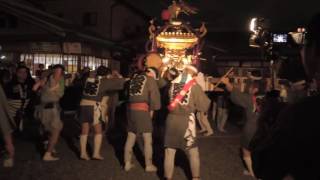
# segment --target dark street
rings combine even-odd
[[[78,155],[78,140],[74,138],[74,147],[68,145],[66,138],[62,138],[57,147],[57,151],[61,161],[53,162],[43,162],[35,144],[25,140],[16,140],[16,159],[14,168],[5,169],[1,166],[0,173],[0,179],[3,180],[79,180],[85,180],[94,178],[96,180],[109,180],[144,179],[148,180],[159,179],[163,177],[162,163],[163,157],[158,156],[163,154],[160,145],[155,145],[155,160],[159,169],[158,173],[145,173],[141,159],[141,153],[136,149],[134,161],[135,167],[128,174],[123,170],[120,161],[122,157],[124,139],[122,136],[110,135],[104,142],[102,149],[102,155],[106,158],[102,161],[87,161],[79,160]],[[240,134],[236,128],[228,128],[232,131],[225,135],[216,133],[213,137],[200,137],[199,142],[201,161],[201,167],[202,179],[229,180],[250,180],[250,177],[243,175],[243,169],[241,160],[239,156],[239,138]],[[181,180],[188,179],[189,173],[187,157],[181,151],[177,155],[176,167],[174,175],[174,179]]]

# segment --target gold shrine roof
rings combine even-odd
[[[164,29],[161,33],[156,36],[156,40],[158,45],[160,48],[171,49],[181,50],[190,48],[197,44],[199,39],[189,28],[182,23],[178,21],[174,21]]]

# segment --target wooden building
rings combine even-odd
[[[43,64],[47,67],[52,64],[63,64],[69,73],[75,72],[85,67],[90,67],[92,70],[101,65],[105,65],[115,69],[120,69],[120,62],[112,59],[111,52],[117,52],[126,53],[130,50],[125,48],[101,35],[95,32],[57,16],[46,12],[26,4],[16,1],[8,1],[0,0],[0,41],[2,62],[14,62],[24,61],[31,69],[33,74],[37,69],[39,64]]]

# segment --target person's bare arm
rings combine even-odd
[[[42,79],[41,79],[36,83],[35,83],[32,89],[34,91],[38,91],[39,88],[43,86],[44,86],[44,85],[46,82],[46,78]]]
[[[154,111],[150,111],[151,120],[153,117]]]
[[[212,90],[215,92],[223,92],[224,90],[224,89],[217,87]]]
[[[226,89],[230,92],[232,91],[234,87],[233,86],[230,82],[229,78],[225,77],[221,79],[221,81],[224,85],[225,84]]]

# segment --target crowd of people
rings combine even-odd
[[[104,160],[100,152],[104,130],[103,126],[110,121],[109,117],[114,117],[115,105],[110,106],[110,101],[116,99],[119,91],[125,91],[127,110],[127,136],[124,148],[124,171],[130,171],[134,166],[132,162],[133,147],[136,142],[137,136],[142,136],[146,172],[156,172],[157,168],[153,162],[153,132],[154,128],[153,119],[158,117],[159,113],[165,114],[165,130],[163,135],[164,163],[164,177],[169,180],[173,178],[175,154],[178,149],[186,151],[189,156],[190,166],[193,180],[200,180],[200,167],[199,148],[197,144],[197,119],[200,126],[200,132],[209,137],[214,133],[208,118],[209,110],[212,109],[212,118],[217,118],[217,127],[219,131],[225,132],[225,125],[228,118],[228,104],[232,103],[244,109],[245,119],[241,139],[241,151],[246,170],[245,174],[265,180],[272,180],[281,179],[288,176],[298,179],[318,179],[319,148],[316,143],[320,135],[317,109],[320,101],[318,92],[320,68],[319,57],[320,39],[319,16],[311,24],[308,36],[308,41],[301,51],[303,62],[308,78],[295,83],[282,82],[278,90],[268,87],[263,78],[250,76],[244,85],[237,83],[233,77],[224,76],[219,80],[223,83],[213,89],[221,94],[212,102],[206,93],[203,84],[203,75],[194,65],[186,65],[184,69],[180,71],[174,68],[167,70],[162,78],[157,68],[149,67],[135,72],[128,78],[123,77],[117,72],[102,65],[93,71],[86,68],[74,76],[71,84],[79,89],[77,111],[79,115],[78,119],[81,124],[81,132],[79,136],[80,152],[80,160]],[[8,167],[13,166],[15,150],[13,140],[13,132],[23,131],[27,120],[33,120],[41,122],[43,131],[42,135],[47,143],[42,159],[46,161],[55,161],[60,159],[56,155],[55,147],[58,142],[63,125],[60,102],[64,95],[67,78],[62,65],[54,65],[45,70],[42,66],[36,73],[36,79],[32,78],[29,68],[21,61],[17,66],[13,66],[1,71],[0,106],[0,126],[8,156],[3,163]],[[94,149],[91,157],[87,152],[88,134],[92,126],[94,131]]]
[[[55,154],[55,146],[58,141],[63,125],[61,118],[61,100],[64,96],[66,83],[69,77],[64,72],[64,67],[61,65],[54,65],[45,70],[41,64],[38,69],[34,79],[31,75],[29,69],[22,61],[15,66],[11,65],[1,69],[2,78],[1,76],[1,103],[2,107],[1,131],[4,136],[8,157],[4,162],[5,166],[13,166],[14,151],[14,147],[12,143],[12,131],[14,135],[19,134],[24,131],[24,127],[36,122],[41,122],[41,126],[39,128],[39,132],[44,139],[45,147],[45,152],[43,156],[43,160],[48,161],[58,160],[59,159],[52,154]],[[90,81],[95,74],[86,68],[80,73],[75,75],[73,81],[72,86],[79,90],[74,93],[81,91],[78,98],[80,102],[81,92],[84,88],[80,109],[80,112],[85,112],[84,108],[88,102],[85,101],[87,93],[92,93],[90,89],[94,88],[95,79],[93,79],[93,86]],[[99,153],[99,140],[101,142],[101,129],[98,133],[100,127],[96,127],[97,135],[95,139],[97,142],[97,150],[94,157],[101,160]],[[106,67],[101,67],[97,73],[99,77],[102,70],[107,76],[119,76],[115,70],[113,73]],[[83,121],[81,141],[83,145],[83,136],[88,133],[89,127],[85,122],[91,119],[85,119]],[[98,83],[98,87],[102,92],[104,87]],[[100,120],[96,118],[95,125],[99,124]],[[116,81],[108,81],[108,86],[110,86],[110,82],[115,82]],[[89,90],[86,89],[84,85],[88,86]],[[86,116],[81,115],[80,117],[85,118]],[[110,89],[112,89],[113,85],[112,84]],[[101,108],[100,103],[98,108]],[[109,97],[113,97],[111,94]]]
[[[261,129],[257,131],[256,136],[251,143],[251,153],[253,169],[256,176],[266,180],[277,179],[282,179],[287,176],[293,179],[310,179],[315,180],[320,178],[318,171],[320,167],[318,163],[320,159],[319,147],[316,145],[320,137],[319,130],[320,126],[318,109],[319,105],[319,94],[314,90],[319,90],[320,56],[319,57],[320,47],[320,14],[316,14],[312,19],[308,27],[308,31],[306,35],[306,41],[301,50],[302,63],[306,72],[309,82],[312,82],[310,86],[313,90],[309,92],[310,97],[301,98],[289,105],[279,112],[277,116],[268,116],[260,121]],[[275,110],[269,107],[263,111],[264,116]]]

